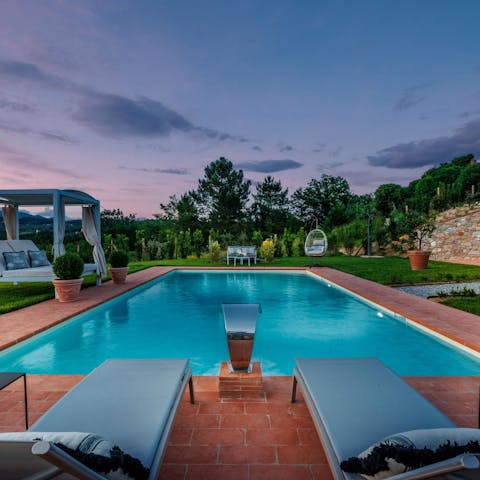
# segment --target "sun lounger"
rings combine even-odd
[[[32,240],[5,240],[0,242],[0,282],[10,282],[14,283],[29,282],[38,282],[51,281],[56,278],[53,272],[51,264],[49,262],[45,265],[35,267],[31,266],[29,252],[39,252],[38,248]],[[7,269],[2,252],[24,252],[27,260],[27,268]],[[97,264],[90,263],[84,265],[84,271],[81,275],[96,274],[97,278],[97,285],[101,280]]]
[[[116,359],[107,361],[88,375],[49,410],[27,431],[14,434],[0,434],[0,478],[5,480],[54,478],[49,476],[47,472],[65,472],[69,474],[66,478],[105,480],[104,476],[95,472],[77,461],[70,455],[56,446],[53,441],[35,441],[32,437],[50,439],[48,432],[89,432],[100,436],[118,446],[125,452],[141,461],[144,466],[150,469],[149,480],[157,479],[167,441],[179,403],[188,383],[190,388],[190,401],[194,402],[191,372],[186,359]]]
[[[333,475],[336,480],[355,479],[362,478],[355,474],[343,472],[339,465],[342,461],[358,455],[372,445],[390,435],[411,430],[456,427],[451,421],[407,383],[376,359],[369,358],[334,359],[322,358],[304,358],[296,360],[292,397],[292,402],[295,401],[297,382],[301,387],[304,398],[316,427],[327,457]],[[390,477],[392,480],[424,478],[433,477],[448,471],[461,470],[465,468],[463,463],[478,468],[466,478],[480,478],[479,461],[473,456],[468,454],[448,461],[431,465]]]

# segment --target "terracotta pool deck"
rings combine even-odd
[[[184,480],[203,479],[237,479],[241,480],[270,479],[286,480],[295,479],[330,479],[331,475],[315,429],[301,394],[296,404],[290,404],[291,377],[264,377],[264,396],[260,398],[227,399],[219,396],[218,377],[194,377],[196,404],[190,405],[186,396],[177,415],[162,468],[162,479]],[[480,352],[480,317],[468,314],[327,268],[314,268],[312,272],[351,291],[433,329],[468,346]],[[123,286],[106,283],[99,288],[92,287],[83,291],[81,301],[70,304],[61,304],[53,299],[0,317],[0,344],[2,348],[47,328],[172,270],[171,268],[156,267],[128,276],[128,283]],[[478,427],[480,376],[474,377],[410,377],[405,379],[455,422],[459,426]],[[81,379],[82,375],[28,375],[29,421],[34,421]],[[24,431],[23,400],[23,383],[19,381],[0,392],[0,431]]]

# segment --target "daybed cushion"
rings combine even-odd
[[[463,453],[480,453],[480,430],[471,428],[438,428],[434,429],[422,429],[403,432],[391,435],[374,444],[360,454],[341,463],[341,468],[346,472],[359,474],[365,478],[379,480],[401,473],[455,457]]]
[[[45,267],[27,268],[20,269],[14,270],[7,270],[3,271],[2,276],[4,278],[20,278],[41,277],[50,276],[54,279],[53,271],[51,266],[43,266]]]
[[[113,444],[112,442],[94,434],[81,432],[28,432],[0,433],[0,442],[28,442],[47,441],[54,444],[74,458],[93,470],[115,480],[129,479],[140,480],[146,480],[150,471],[144,467],[139,460],[132,457]]]
[[[50,264],[45,251],[43,250],[34,251],[29,249],[28,254],[30,260],[30,264],[32,268],[40,267],[45,266],[49,266]]]
[[[3,256],[3,252],[11,252],[13,251],[11,247],[7,241],[0,241],[0,271],[2,271],[6,269],[4,258]]]
[[[18,252],[3,252],[4,259],[6,268],[7,271],[12,270],[25,269],[30,267],[28,262],[27,255],[22,250]]]

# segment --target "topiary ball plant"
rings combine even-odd
[[[61,280],[69,280],[81,278],[82,273],[84,268],[84,263],[81,257],[74,253],[65,253],[65,254],[58,256],[54,261],[52,266],[54,274]]]
[[[128,256],[127,252],[120,250],[116,250],[111,252],[109,259],[110,264],[112,268],[118,268],[127,267],[128,265]]]

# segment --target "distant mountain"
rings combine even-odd
[[[19,222],[22,224],[48,224],[53,223],[53,219],[51,218],[47,218],[40,215],[33,215],[26,212],[19,211]]]
[[[19,220],[20,224],[48,224],[53,222],[52,218],[47,218],[40,215],[34,215],[24,211],[19,211]],[[4,221],[3,220],[3,213],[0,209],[0,220]]]

